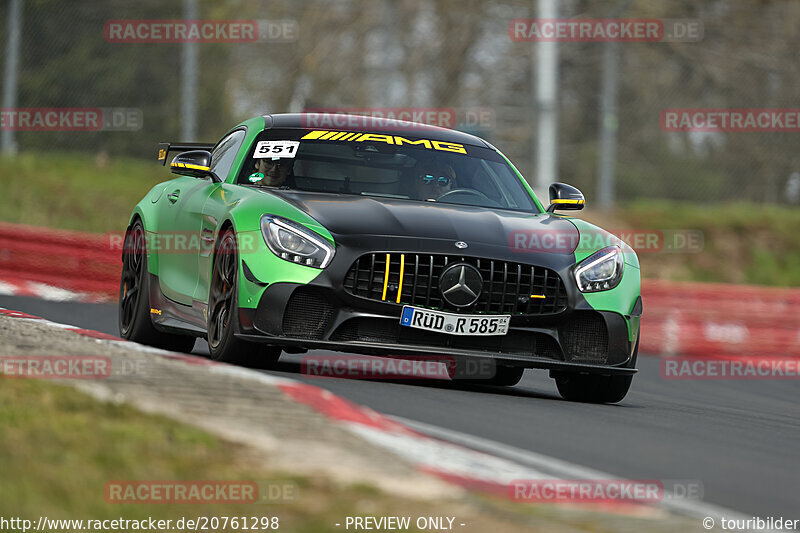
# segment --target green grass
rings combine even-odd
[[[145,414],[127,405],[100,402],[72,388],[38,380],[0,379],[0,517],[31,520],[34,528],[39,518],[96,520],[119,519],[173,520],[172,531],[179,517],[279,517],[279,530],[297,533],[342,532],[346,516],[377,516],[441,517],[454,516],[468,525],[462,531],[491,531],[495,533],[520,533],[528,531],[572,532],[591,531],[600,533],[618,530],[622,519],[629,528],[674,531],[681,524],[674,519],[654,521],[608,515],[590,508],[565,508],[548,504],[526,504],[473,492],[458,500],[412,499],[386,493],[365,482],[337,483],[322,475],[290,475],[264,466],[275,459],[252,448],[222,440],[199,429],[156,415]],[[106,502],[104,488],[109,481],[248,481],[296,484],[296,498],[291,502],[267,504],[121,504]],[[244,531],[230,526],[206,531]],[[419,531],[412,520],[411,532]]]
[[[675,203],[648,200],[628,203],[611,213],[587,212],[583,218],[610,229],[632,228],[641,229],[692,229],[702,231],[705,238],[705,250],[699,254],[641,254],[644,277],[690,281],[704,281],[787,286],[800,286],[800,209],[771,205],[738,203],[728,204]],[[172,176],[167,169],[152,161],[95,156],[79,153],[23,153],[16,157],[0,157],[0,175],[3,181],[3,193],[0,197],[0,220],[100,233],[121,231],[126,225],[132,208],[152,186]]]
[[[4,379],[0,388],[0,469],[3,473],[3,481],[0,485],[0,515],[7,516],[65,518],[99,518],[118,514],[131,518],[148,515],[171,518],[177,508],[189,509],[193,506],[147,505],[122,505],[105,502],[103,488],[111,480],[236,480],[253,479],[253,471],[245,464],[236,464],[237,447],[192,427],[176,423],[163,417],[145,415],[129,407],[98,402],[72,389],[48,383],[31,380]],[[260,479],[275,479],[262,472]],[[253,507],[240,505],[227,510]]]
[[[5,221],[75,230],[104,233],[124,229],[134,205],[157,183],[170,179],[171,173],[154,160],[150,162],[139,159],[109,158],[102,155],[95,156],[81,153],[52,153],[23,153],[15,157],[0,157],[0,175],[2,179],[2,193],[0,197],[0,218]]]
[[[592,508],[567,510],[547,504],[530,505],[472,492],[460,500],[411,499],[383,492],[370,484],[334,482],[324,475],[293,475],[265,467],[275,459],[255,449],[226,441],[198,429],[158,415],[146,414],[124,404],[100,402],[72,388],[40,380],[0,379],[0,517],[32,520],[34,528],[40,516],[52,519],[170,519],[174,522],[182,517],[279,517],[279,530],[300,533],[343,531],[345,516],[455,516],[469,525],[463,531],[492,531],[496,533],[520,533],[540,528],[549,531],[614,531],[620,519],[612,515],[597,514]],[[107,482],[136,481],[247,481],[295,484],[297,497],[289,502],[265,504],[119,504],[106,501],[104,489]],[[675,527],[673,522],[663,522],[668,531]],[[229,526],[224,531],[243,531]],[[223,531],[221,526],[207,531]],[[419,531],[413,524],[409,531]]]
[[[35,380],[2,379],[0,397],[0,516],[38,520],[39,515],[57,519],[153,518],[158,519],[205,516],[279,516],[282,531],[342,531],[334,525],[348,515],[364,514],[365,508],[373,515],[418,513],[422,515],[446,514],[453,504],[411,501],[385,494],[368,485],[337,486],[323,477],[299,477],[268,471],[254,450],[224,441],[200,430],[160,416],[148,415],[127,406],[99,402],[71,388]],[[272,504],[228,504],[210,505],[188,504],[116,504],[105,501],[104,487],[107,482],[125,480],[243,480],[297,483],[297,500],[290,503]]]
[[[623,208],[619,208],[612,214],[592,213],[585,217],[606,227],[615,228],[700,230],[704,237],[703,253],[643,253],[639,255],[645,277],[690,281],[741,283],[780,286],[800,286],[800,209],[784,206],[741,203],[719,204],[701,204],[645,201],[633,203]]]

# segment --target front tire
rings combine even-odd
[[[207,332],[209,349],[212,359],[254,368],[271,368],[277,361],[282,351],[278,348],[265,346],[261,344],[246,342],[233,335],[238,327],[238,304],[237,300],[239,263],[238,258],[238,249],[235,234],[229,227],[221,233],[215,249],[209,295]]]
[[[131,341],[173,351],[190,353],[194,346],[196,337],[167,334],[156,330],[151,320],[149,295],[150,285],[144,230],[140,220],[136,220],[126,235],[122,255],[123,262],[118,303],[118,322],[121,337]]]
[[[524,367],[513,367],[498,365],[495,376],[489,379],[484,381],[485,384],[490,385],[510,387],[511,386],[517,385],[522,378],[524,373]]]

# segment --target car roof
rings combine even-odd
[[[263,115],[265,122],[265,129],[276,128],[301,129],[325,129],[347,131],[346,130],[402,136],[406,132],[413,132],[413,137],[424,137],[432,140],[492,148],[490,144],[477,136],[446,128],[421,123],[401,121],[386,118],[328,113],[287,113],[283,114],[269,114]],[[334,124],[349,124],[345,127],[338,127]],[[313,125],[319,122],[319,126]]]

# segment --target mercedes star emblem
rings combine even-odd
[[[483,279],[478,269],[469,264],[463,263],[458,263],[450,266],[445,269],[440,276],[439,285],[442,296],[446,302],[456,307],[467,307],[475,303],[480,296],[483,285]]]

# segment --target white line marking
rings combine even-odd
[[[496,455],[457,444],[450,440],[442,440],[434,438],[422,438],[418,435],[390,432],[354,423],[346,423],[348,428],[366,440],[387,449],[417,465],[467,478],[501,484],[507,484],[516,479],[545,479],[549,477],[540,470],[522,466],[518,463]],[[400,421],[404,426],[406,421]]]
[[[572,463],[539,453],[518,448],[490,440],[400,417],[386,415],[398,422],[427,435],[454,443],[513,461],[519,464],[549,472],[562,479],[618,479],[619,477],[597,470]],[[745,515],[740,512],[709,503],[696,500],[672,498],[666,499],[654,505],[685,515],[700,518],[707,517],[740,520],[752,519],[753,515]]]

